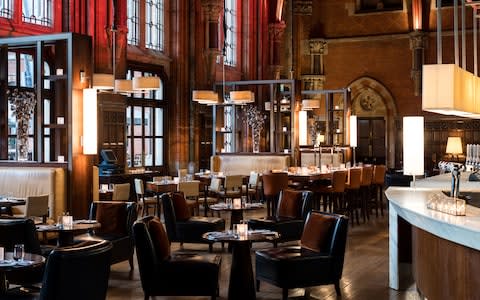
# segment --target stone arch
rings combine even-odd
[[[395,167],[395,153],[396,149],[395,144],[395,120],[398,113],[396,105],[393,97],[389,90],[380,82],[373,78],[364,76],[352,81],[348,86],[351,90],[351,113],[361,117],[384,117],[386,126],[385,138],[386,158],[386,163],[387,167],[391,168]]]

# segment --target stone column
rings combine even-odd
[[[207,82],[211,87],[215,81],[215,67],[217,58],[220,54],[219,40],[219,30],[218,32],[220,15],[224,8],[223,5],[223,1],[215,0],[202,0],[201,3],[203,9],[203,13],[205,22],[205,46],[204,55],[206,63],[206,74]]]
[[[422,69],[424,62],[424,49],[426,45],[427,40],[427,36],[425,32],[418,30],[409,33],[410,41],[410,48],[412,51],[412,64],[411,77],[414,83],[414,96],[420,96],[422,92]]]
[[[283,34],[285,31],[286,25],[284,21],[279,21],[274,23],[270,23],[268,29],[269,29],[270,59],[270,67],[272,71],[272,79],[280,79],[280,74],[282,67],[280,62],[281,46],[283,39]]]

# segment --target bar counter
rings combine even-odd
[[[466,216],[456,216],[428,209],[426,203],[429,193],[440,190],[449,190],[444,186],[439,184],[436,188],[415,187],[390,187],[384,192],[389,202],[389,286],[393,289],[400,290],[400,278],[404,278],[405,272],[410,270],[404,266],[411,263],[411,271],[416,282],[417,288],[427,299],[442,299],[442,295],[449,295],[450,299],[478,299],[480,295],[478,291],[479,282],[478,270],[480,270],[480,209],[469,205],[466,208]],[[474,190],[472,185],[470,191]]]

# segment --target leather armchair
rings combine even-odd
[[[317,211],[313,211],[308,215],[302,237],[300,246],[277,248],[256,251],[256,270],[257,290],[260,290],[260,281],[265,281],[283,289],[283,299],[288,299],[288,289],[330,284],[334,284],[338,296],[342,295],[341,294],[339,282],[342,276],[347,235],[348,225],[348,218],[342,215],[333,214]],[[308,298],[308,289],[306,292]]]
[[[110,269],[110,263],[112,247],[111,243],[107,241],[91,241],[78,244],[72,247],[54,249],[48,259],[46,264],[42,287],[40,291],[40,300],[61,300],[65,299],[76,300],[102,300],[106,299]]]
[[[93,220],[96,219],[101,225],[101,227],[81,236],[77,236],[76,240],[86,241],[91,240],[106,240],[112,243],[111,265],[127,260],[129,261],[131,274],[134,268],[133,262],[134,244],[132,233],[132,227],[134,222],[137,218],[137,212],[136,203],[132,202],[114,201],[101,201],[99,202],[92,202],[90,207],[89,218]]]
[[[217,217],[208,217],[192,216],[182,193],[178,192],[169,194],[167,193],[161,195],[161,199],[163,206],[164,219],[166,230],[168,234],[168,238],[170,242],[191,243],[208,243],[210,253],[212,250],[213,241],[206,240],[202,236],[204,233],[212,231],[221,231],[225,230],[225,220]]]
[[[146,300],[150,299],[151,296],[211,296],[211,299],[216,299],[218,291],[218,283],[221,260],[221,256],[212,254],[170,253],[170,243],[166,232],[163,225],[157,217],[151,216],[147,216],[135,222],[133,226],[133,231],[140,276],[141,281]]]
[[[262,219],[250,219],[248,222],[249,228],[254,229],[265,229],[280,232],[280,239],[273,241],[275,248],[278,242],[283,242],[295,240],[299,240],[301,237],[306,217],[311,210],[313,193],[309,191],[300,191],[287,189],[280,192],[278,205],[275,214]]]

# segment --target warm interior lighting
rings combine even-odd
[[[83,153],[88,155],[89,154],[97,154],[97,90],[93,88],[87,88],[83,90]]]
[[[308,118],[307,111],[303,110],[299,111],[299,145],[307,145],[308,127]]]
[[[404,175],[424,175],[424,121],[423,117],[415,116],[403,117],[403,171]]]
[[[461,137],[448,137],[447,141],[446,152],[446,153],[454,155],[462,154],[463,152],[462,148]]]
[[[249,91],[231,91],[230,94],[230,101],[235,104],[243,104],[252,103],[255,101],[255,97],[253,92]]]
[[[201,104],[214,105],[219,103],[219,98],[218,93],[215,92],[210,90],[194,90],[192,93],[192,100]]]
[[[156,90],[161,88],[161,82],[159,77],[155,76],[143,77],[144,76],[140,77],[135,77],[133,78],[132,87],[134,91],[137,91],[141,90],[145,91],[152,90]]]
[[[92,88],[100,90],[110,90],[114,89],[114,78],[113,74],[101,73],[94,73],[92,77]]]
[[[132,80],[122,79],[117,79],[115,80],[115,84],[114,91],[117,93],[132,93],[133,91],[133,89]]]
[[[357,147],[357,116],[355,115],[351,115],[350,118],[350,146],[353,147]]]
[[[416,30],[422,30],[422,1],[420,0],[412,0],[412,9],[413,25],[413,29]]]
[[[302,110],[310,110],[320,108],[320,101],[317,99],[303,99],[302,102]]]
[[[480,90],[476,89],[479,79],[471,73],[454,64],[435,64],[433,65],[423,65],[423,72],[422,109],[428,111],[441,114],[466,117],[480,112],[475,103],[478,96],[480,99]]]

